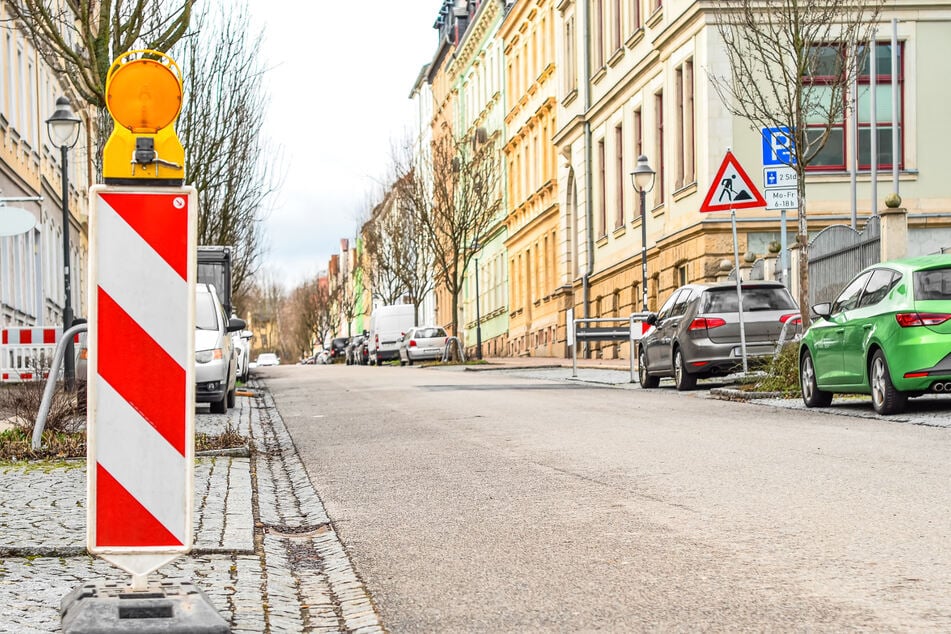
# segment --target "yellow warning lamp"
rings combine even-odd
[[[184,178],[184,149],[173,127],[182,106],[182,74],[176,63],[164,53],[148,50],[136,50],[124,54],[115,60],[110,68],[106,85],[106,105],[114,121],[113,130],[103,150],[103,177],[106,184],[120,185],[139,184],[181,186]]]

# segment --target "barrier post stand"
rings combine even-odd
[[[189,582],[149,581],[149,574],[191,550],[193,538],[195,379],[194,354],[197,236],[197,195],[194,188],[183,186],[184,152],[172,126],[181,108],[182,84],[179,68],[167,55],[153,51],[132,51],[114,61],[106,83],[107,104],[115,126],[103,152],[103,184],[90,189],[89,247],[87,403],[87,551],[131,574],[131,586],[101,581],[83,584],[62,600],[62,630],[68,634],[138,630],[144,625],[161,632],[229,632],[228,625],[201,590]]]

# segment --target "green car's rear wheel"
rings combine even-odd
[[[904,411],[907,401],[908,395],[896,389],[891,380],[886,359],[883,352],[879,349],[873,355],[869,368],[869,380],[873,407],[878,414],[884,415],[895,414]]]
[[[832,400],[832,393],[819,389],[816,379],[816,374],[814,364],[810,353],[807,349],[803,354],[800,363],[800,379],[803,401],[807,407],[825,407],[829,406]]]

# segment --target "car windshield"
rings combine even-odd
[[[440,328],[422,328],[417,330],[415,334],[415,338],[428,338],[445,337],[446,333],[444,329]]]
[[[916,300],[951,300],[951,268],[942,268],[923,271],[918,271],[914,272],[914,291]]]
[[[196,296],[196,328],[200,330],[218,330],[218,323],[216,307],[213,300],[213,296],[208,293],[198,293]]]
[[[791,297],[784,289],[772,287],[743,288],[743,304],[744,312],[775,310],[795,310],[796,306]],[[736,312],[738,303],[735,288],[710,289],[704,293],[700,313],[710,313]]]

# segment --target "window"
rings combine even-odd
[[[575,24],[574,17],[566,19],[564,30],[565,44],[564,42],[565,58],[564,62],[566,70],[565,76],[567,81],[566,90],[566,94],[577,90],[577,62],[575,50]]]
[[[858,304],[858,307],[872,306],[883,300],[891,289],[900,281],[901,275],[896,272],[889,269],[875,269]]]
[[[604,33],[603,10],[603,0],[592,0],[592,21],[593,31],[591,35],[593,69],[599,69],[603,67],[605,58],[604,53],[603,37]]]
[[[654,188],[655,196],[654,201],[656,206],[663,204],[665,199],[664,182],[664,118],[663,111],[664,107],[663,92],[657,92],[655,96],[656,140],[655,153],[657,157],[655,183]]]
[[[858,56],[864,57],[857,79],[857,105],[850,116],[848,107],[848,89],[837,97],[834,85],[840,80],[841,70],[847,62],[847,53],[840,45],[821,45],[814,48],[814,73],[802,79],[809,96],[823,105],[807,119],[807,126],[815,131],[809,135],[810,140],[817,140],[825,129],[827,121],[831,119],[832,124],[827,142],[810,162],[809,168],[823,170],[847,170],[847,141],[852,129],[850,117],[856,117],[854,123],[858,130],[858,168],[864,170],[871,169],[872,86],[871,59],[862,46],[858,50]],[[891,44],[886,42],[875,44],[875,58],[876,138],[879,169],[890,169],[897,158],[900,166],[904,163],[903,148],[904,91],[903,50],[900,44],[898,51],[897,76],[899,110],[897,114],[899,141],[896,152],[892,147],[892,139]]]
[[[687,269],[687,263],[683,263],[675,267],[674,275],[675,279],[674,281],[675,285],[680,286],[686,285],[688,280]]]
[[[606,161],[604,139],[598,141],[597,147],[598,159],[598,191],[599,195],[598,204],[600,236],[605,236],[607,232],[606,195],[605,165]]]
[[[870,276],[872,272],[866,272],[853,280],[840,294],[836,299],[832,305],[831,313],[833,314],[854,308],[858,302],[859,296]]]
[[[622,18],[622,0],[614,0],[612,10],[612,52],[621,48]]]
[[[897,117],[899,137],[897,153],[892,149],[892,125],[893,121],[892,100],[892,57],[890,43],[876,43],[875,50],[875,66],[874,89],[876,100],[876,130],[878,165],[880,169],[891,169],[896,153],[899,165],[903,164],[903,97],[904,91],[903,50],[900,44],[897,51],[898,107]],[[871,130],[872,120],[871,105],[872,89],[871,56],[866,54],[858,79],[857,111],[858,137],[858,159],[859,169],[871,169]]]
[[[615,227],[618,228],[622,227],[624,223],[624,191],[625,187],[623,145],[623,128],[619,124],[615,129],[615,178],[616,200],[616,212]]]
[[[691,58],[685,62],[683,68],[683,83],[684,105],[683,123],[684,137],[683,151],[684,173],[684,186],[696,181],[695,150],[695,114],[693,62]]]
[[[919,301],[930,300],[947,301],[951,300],[951,268],[942,268],[924,271],[917,271],[913,273],[915,299]]]
[[[641,0],[630,0],[630,17],[632,28],[632,32],[642,28],[643,24],[641,12]]]

